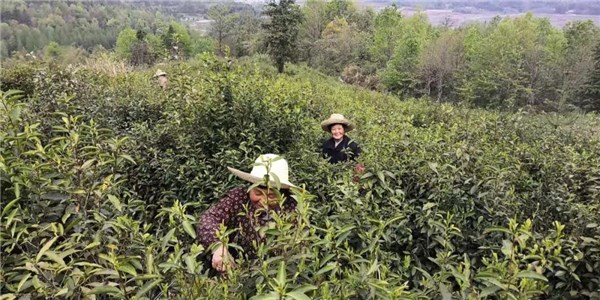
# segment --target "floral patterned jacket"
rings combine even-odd
[[[222,223],[229,229],[240,228],[233,233],[233,239],[230,235],[230,241],[239,245],[250,257],[256,253],[255,244],[264,241],[257,230],[266,224],[271,220],[270,214],[262,208],[255,207],[250,200],[249,195],[245,188],[238,187],[228,191],[225,196],[201,215],[197,225],[197,235],[200,243],[206,248],[218,241],[216,233],[219,229]],[[289,212],[295,210],[297,204],[293,198],[287,198],[283,205],[283,211]],[[278,212],[282,210],[280,207],[272,209]]]

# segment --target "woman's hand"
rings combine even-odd
[[[357,163],[355,166],[355,173],[358,175],[362,174],[363,172],[364,174],[365,169],[364,165],[361,163]]]
[[[357,163],[354,168],[354,172],[355,174],[352,179],[352,182],[355,183],[359,183],[360,179],[360,175],[365,172],[365,168],[363,164],[359,163]]]
[[[233,258],[229,252],[228,252],[227,248],[221,245],[213,252],[212,261],[212,267],[216,270],[220,272],[224,272],[230,267],[235,269],[235,263]]]

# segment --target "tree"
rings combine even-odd
[[[425,94],[430,95],[432,90],[437,92],[437,101],[441,103],[445,87],[450,85],[452,79],[456,77],[456,73],[464,66],[464,60],[463,37],[461,32],[457,31],[445,31],[436,39],[431,42],[422,53],[419,60],[418,71],[418,75],[424,83]]]
[[[311,64],[317,42],[321,38],[321,34],[327,24],[327,16],[326,12],[327,4],[326,0],[307,0],[301,9],[304,17],[304,21],[300,26],[299,33],[300,43],[299,41],[301,51],[300,55],[302,60],[306,61]]]
[[[355,25],[358,30],[367,33],[372,34],[374,29],[374,22],[376,14],[373,9],[369,7],[363,10],[361,10],[354,14],[352,18],[348,20]]]
[[[210,37],[197,34],[192,39],[193,43],[192,44],[192,55],[195,55],[201,53],[208,52],[213,53],[215,50],[214,39],[210,38]]]
[[[209,35],[216,39],[217,43],[218,51],[220,55],[224,55],[225,39],[231,34],[234,27],[237,15],[231,13],[230,7],[225,5],[215,5],[209,9],[208,13],[208,17],[213,20],[209,33]]]
[[[360,59],[367,51],[366,38],[364,33],[358,31],[353,24],[348,24],[345,18],[337,18],[328,24],[322,34],[322,39],[318,40],[316,54],[314,63],[314,67],[318,68],[329,74],[339,74],[348,65],[354,63],[358,64]]]
[[[162,45],[160,38],[151,34],[147,34],[145,31],[141,30],[136,31],[130,28],[127,28],[120,33],[117,42],[116,51],[119,56],[125,59],[134,65],[152,64],[156,59],[160,50],[158,47]]]
[[[232,55],[239,57],[241,56],[254,54],[260,51],[264,43],[262,39],[265,31],[256,29],[260,27],[261,21],[258,14],[257,15],[253,9],[243,9],[235,14],[234,21],[235,21],[235,25],[232,31],[230,39],[230,47]]]
[[[61,55],[61,49],[59,44],[53,41],[46,46],[45,53],[46,57],[55,59]]]
[[[328,1],[326,9],[326,14],[328,21],[332,21],[338,18],[343,18],[347,20],[351,19],[357,11],[352,1],[347,0],[332,0]]]
[[[524,56],[524,68],[528,75],[528,88],[532,91],[529,96],[527,105],[540,105],[550,102],[554,102],[560,98],[561,91],[560,90],[561,82],[564,76],[562,67],[566,55],[567,41],[563,33],[559,30],[552,26],[549,20],[545,18],[528,18],[527,16],[520,20],[524,24],[519,31],[531,30],[533,42],[527,43],[523,40],[523,44],[527,47],[523,50]]]
[[[302,21],[302,14],[298,5],[296,5],[294,0],[281,0],[277,3],[275,0],[271,0],[265,7],[265,15],[269,16],[269,21],[263,25],[267,32],[266,42],[269,53],[275,62],[279,73],[283,73],[285,62],[294,60],[296,56],[297,41],[298,37],[299,25]]]
[[[191,53],[192,49],[192,43],[190,35],[188,31],[185,27],[180,24],[175,22],[171,22],[168,27],[167,32],[162,35],[162,42],[164,49],[168,52],[171,59],[176,59],[188,57]]]
[[[377,63],[379,67],[384,67],[391,58],[393,54],[396,43],[399,39],[401,32],[402,20],[401,13],[395,5],[393,5],[383,9],[376,17],[374,23],[373,43],[371,45],[370,50],[373,60]]]
[[[134,65],[142,65],[146,63],[149,59],[150,53],[148,45],[146,42],[146,37],[147,33],[141,29],[136,32],[136,40],[131,46],[131,57],[130,62]]]
[[[584,86],[582,94],[582,99],[578,105],[585,110],[589,111],[593,111],[600,112],[600,42],[598,42],[595,47],[594,52],[594,62],[592,71],[589,78]]]
[[[594,24],[592,20],[586,21],[576,21],[567,24],[563,29],[564,34],[567,44],[561,72],[563,74],[561,84],[561,97],[558,105],[571,104],[580,107],[584,106],[586,96],[585,91],[586,82],[592,73],[595,64],[594,57],[594,48],[599,35],[599,29]]]
[[[136,35],[136,31],[130,28],[126,28],[120,32],[117,39],[115,51],[116,51],[117,55],[124,59],[130,60],[132,55],[131,49],[132,45],[137,41]]]
[[[472,27],[465,38],[465,50],[468,66],[461,84],[462,97],[479,106],[506,108],[515,108],[527,105],[537,105],[559,98],[559,92],[557,88],[561,72],[556,66],[561,66],[566,43],[562,34],[551,26],[547,20],[535,18],[530,14],[517,18],[506,18],[481,28]]]
[[[417,75],[417,67],[419,62],[419,58],[424,48],[434,36],[433,29],[427,19],[426,14],[419,13],[409,18],[403,19],[399,27],[401,28],[394,46],[392,56],[382,73],[382,82],[388,90],[400,94],[413,96],[420,92],[421,88],[418,86],[422,84]]]

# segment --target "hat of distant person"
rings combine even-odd
[[[333,113],[335,114],[331,114],[329,118],[321,122],[321,128],[325,131],[329,132],[330,130],[330,126],[337,124],[339,124],[344,125],[345,129],[345,132],[348,132],[354,129],[354,125],[347,119],[341,114]]]
[[[154,75],[153,77],[155,77],[166,76],[167,74],[167,73],[160,69],[158,69]]]

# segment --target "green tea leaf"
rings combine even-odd
[[[315,275],[316,276],[323,274],[332,270],[336,268],[337,267],[337,263],[335,262],[330,262],[324,267],[319,270]]]
[[[54,238],[45,243],[43,247],[41,248],[36,257],[36,263],[40,261],[41,258],[45,253],[52,245],[57,239],[59,237],[54,237]]]
[[[183,227],[186,233],[191,237],[195,239],[196,237],[196,232],[193,227],[189,221],[186,220],[182,222]]]
[[[58,297],[61,296],[66,295],[69,290],[67,287],[65,287],[61,289],[55,294],[54,293],[54,297]]]
[[[83,249],[86,250],[91,249],[96,247],[100,245],[102,243],[98,242],[93,242],[89,244]]]
[[[150,291],[155,287],[162,282],[162,279],[156,279],[158,280],[150,281],[144,284],[136,294],[135,296],[136,298],[140,298]]]
[[[254,296],[249,299],[251,300],[279,300],[280,298],[278,294],[274,292],[272,292],[268,294]]]
[[[313,285],[307,284],[300,286],[293,290],[295,292],[299,292],[304,294],[309,291],[311,291],[317,289],[317,287]]]
[[[116,269],[122,272],[127,273],[133,276],[137,276],[137,273],[134,267],[129,264],[124,264],[122,265],[118,265]]]
[[[176,228],[172,228],[162,239],[162,249],[165,249],[172,238],[175,232]]]
[[[125,154],[123,154],[119,156],[121,157],[131,162],[131,163],[135,165],[136,163],[134,159],[129,155]]]
[[[99,286],[94,288],[89,292],[92,294],[103,294],[120,295],[123,293],[122,292],[119,288],[112,286],[105,285],[103,286]]]
[[[548,282],[548,280],[544,275],[537,273],[533,271],[521,271],[517,274],[517,278],[528,278],[540,280],[547,282]]]
[[[448,288],[444,283],[440,282],[439,285],[439,290],[442,297],[442,300],[450,300],[452,299],[452,295]]]
[[[109,194],[108,197],[109,200],[117,210],[121,212],[122,211],[122,207],[121,203],[119,199],[113,195]]]
[[[484,298],[491,295],[495,294],[498,291],[502,290],[502,288],[496,285],[492,285],[483,289],[479,295],[480,298]]]
[[[57,263],[62,267],[66,268],[67,267],[66,264],[63,259],[59,255],[52,251],[47,251],[43,254],[47,257],[53,261]]]
[[[501,251],[504,255],[508,257],[512,256],[513,250],[513,244],[511,241],[507,240],[503,240],[502,242],[503,246],[501,247]]]
[[[90,167],[96,160],[97,159],[90,159],[85,162],[84,163],[81,167],[81,170],[84,170]]]
[[[193,274],[195,270],[196,262],[194,257],[189,255],[185,257],[184,260],[185,261],[188,272]]]
[[[284,261],[281,261],[279,265],[279,267],[277,275],[277,281],[279,285],[279,287],[283,288],[285,285],[287,281],[286,266]]]
[[[311,300],[311,298],[310,298],[303,293],[301,292],[295,291],[291,291],[293,292],[286,293],[286,296],[296,300]]]
[[[31,273],[27,273],[19,282],[19,284],[17,286],[17,293],[21,291],[21,289],[30,277],[31,275]]]
[[[17,203],[19,202],[19,198],[17,198],[7,203],[4,207],[2,211],[2,216],[6,216],[7,213],[9,209]]]

